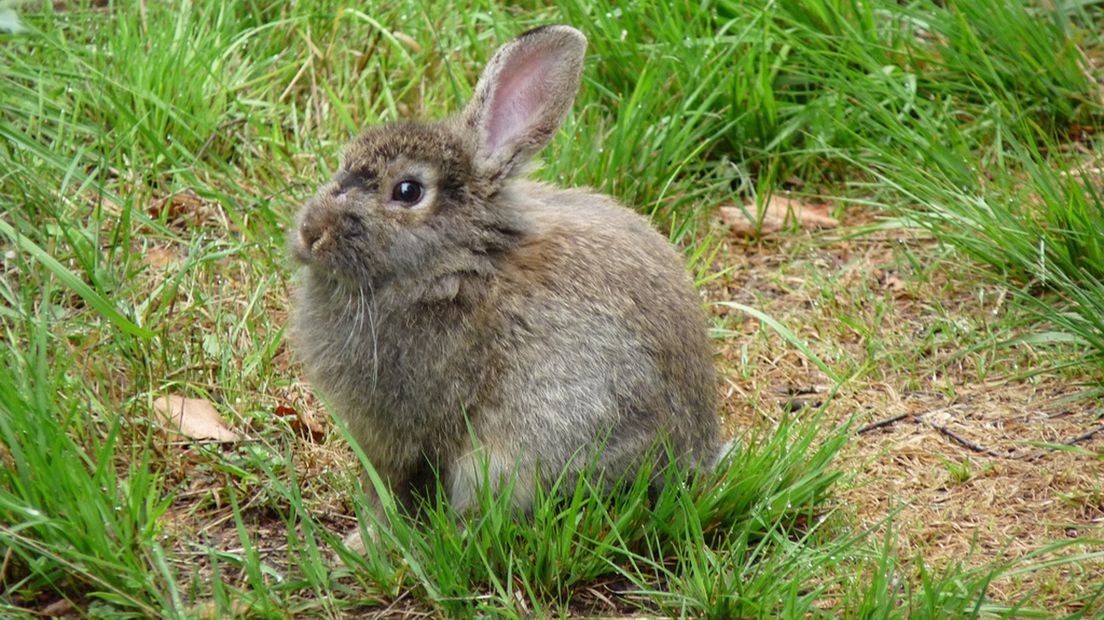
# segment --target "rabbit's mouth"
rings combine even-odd
[[[374,284],[381,276],[380,269],[387,243],[371,243],[368,239],[379,237],[366,228],[366,224],[352,213],[315,209],[304,214],[288,241],[288,252],[297,263],[321,275],[354,283]]]
[[[304,265],[311,279],[318,284],[322,284],[339,291],[375,291],[386,287],[393,278],[373,272],[363,267],[346,265],[336,266],[329,264],[328,260],[311,258],[304,261],[296,259]]]

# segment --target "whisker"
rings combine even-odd
[[[367,309],[368,313],[369,327],[371,331],[372,349],[372,382],[373,391],[374,393],[378,385],[378,374],[379,366],[378,343],[377,332],[378,310],[375,306],[376,300],[374,289],[369,279],[368,288],[370,299]]]

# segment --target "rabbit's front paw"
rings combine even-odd
[[[351,552],[359,556],[366,556],[367,544],[375,544],[379,542],[379,536],[376,528],[369,524],[364,524],[353,529],[344,537],[343,542],[344,546]],[[367,535],[367,540],[364,539]]]

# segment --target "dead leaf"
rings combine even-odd
[[[151,217],[158,218],[164,213],[167,220],[172,221],[187,215],[200,211],[204,205],[203,201],[192,189],[185,189],[154,202],[147,210]]]
[[[70,601],[65,599],[59,599],[39,610],[36,615],[53,618],[62,617],[75,617],[79,615],[78,611]]]
[[[237,600],[231,600],[228,608],[223,607],[214,601],[209,601],[198,604],[189,610],[188,617],[207,619],[215,619],[243,617],[247,616],[253,608],[248,602]]]
[[[158,269],[164,268],[179,261],[181,256],[175,250],[170,247],[165,247],[155,246],[148,249],[142,259],[145,264]]]
[[[71,0],[55,0],[53,3],[53,9],[58,12],[62,12],[71,9],[81,9],[81,3]],[[99,8],[103,8],[108,6],[110,0],[91,0],[87,5],[88,7]]]
[[[154,403],[155,411],[159,420],[166,425],[171,433],[178,434],[191,439],[202,440],[211,440],[222,443],[240,441],[239,435],[225,426],[220,416],[211,403],[203,399],[186,398],[175,395],[158,398]]]
[[[720,206],[718,215],[721,222],[728,226],[734,235],[740,237],[751,237],[764,235],[780,231],[795,222],[803,228],[813,229],[836,228],[840,223],[828,215],[829,207],[827,203],[813,204],[775,194],[769,198],[765,208],[760,226],[756,227],[757,206],[753,203],[742,208],[737,206]]]
[[[298,434],[305,439],[309,439],[317,443],[322,441],[325,436],[325,428],[309,411],[305,409],[301,412],[289,406],[280,405],[276,407],[274,412],[278,417],[288,419],[289,426]]]
[[[883,283],[884,286],[895,293],[901,293],[907,290],[907,284],[902,280],[896,276],[891,275],[886,277]]]
[[[876,281],[886,290],[892,293],[895,299],[904,299],[912,297],[908,289],[908,283],[897,275],[895,271],[878,271],[876,275]]]
[[[165,223],[177,228],[189,228],[214,223],[221,223],[233,232],[236,228],[233,223],[228,221],[217,203],[202,198],[192,190],[187,188],[168,196],[154,201],[147,209],[150,216],[156,219],[164,218]]]

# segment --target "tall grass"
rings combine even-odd
[[[0,470],[0,542],[6,554],[3,588],[6,600],[87,593],[100,602],[150,615],[172,608],[176,590],[172,574],[160,571],[165,552],[157,539],[158,520],[169,506],[155,469],[150,466],[151,454],[140,444],[128,449],[118,447],[123,420],[73,375],[67,363],[50,354],[51,322],[48,308],[26,318],[27,334],[7,333],[8,341],[23,334],[30,348],[22,353],[7,348],[1,353],[6,370],[0,383],[0,429],[5,467]],[[105,419],[106,433],[100,433],[94,419]],[[119,458],[130,451],[134,460]],[[29,303],[21,310],[34,312]]]

